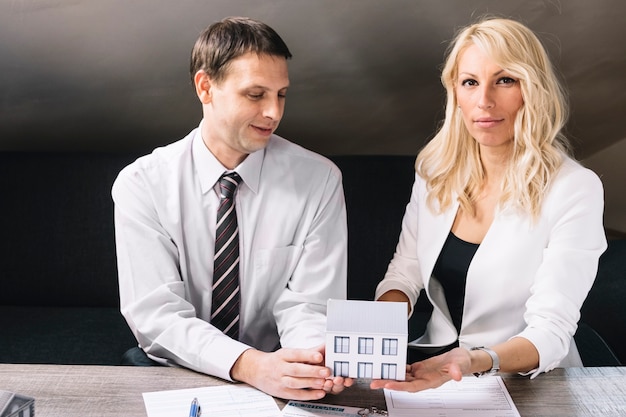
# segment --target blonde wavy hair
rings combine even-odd
[[[502,186],[502,192],[499,204],[512,203],[536,219],[540,213],[543,197],[566,155],[570,154],[568,143],[562,132],[568,113],[567,98],[543,46],[534,33],[524,25],[514,20],[498,18],[489,18],[461,29],[449,47],[440,79],[447,91],[445,119],[434,137],[419,154],[416,161],[416,171],[426,181],[429,207],[437,213],[450,207],[454,194],[458,197],[462,209],[474,214],[474,205],[484,183],[484,171],[481,163],[479,146],[468,132],[457,104],[454,87],[457,80],[459,55],[468,47],[473,44],[479,47],[499,65],[519,81],[523,100],[514,123],[514,135],[512,156]]]

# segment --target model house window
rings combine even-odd
[[[383,341],[383,347],[382,351],[383,355],[397,355],[398,353],[398,340],[396,339],[392,339],[384,338]]]
[[[372,338],[359,337],[358,342],[358,353],[361,354],[373,354],[373,349],[374,339]]]
[[[335,353],[349,353],[349,337],[347,337],[335,336]]]
[[[395,364],[389,364],[383,363],[382,365],[381,374],[381,378],[386,379],[397,379],[397,365]]]
[[[349,375],[349,362],[343,361],[335,361],[334,364],[334,374],[335,376],[339,376],[348,377]]]
[[[372,378],[373,372],[373,363],[362,362],[358,362],[358,378]]]

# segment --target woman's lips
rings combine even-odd
[[[504,119],[488,118],[479,118],[474,120],[474,122],[478,127],[485,128],[490,128],[496,126],[501,123]]]

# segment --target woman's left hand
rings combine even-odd
[[[459,348],[455,348],[448,352],[442,354],[407,366],[405,381],[379,380],[373,380],[370,385],[370,388],[375,389],[385,388],[393,390],[415,392],[438,387],[451,380],[460,381],[464,374],[470,373],[471,365],[471,358],[470,353],[467,349]]]

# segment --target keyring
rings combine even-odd
[[[369,416],[373,417],[378,416],[388,416],[388,412],[385,410],[379,410],[377,407],[373,406],[372,407],[360,409],[357,413],[360,416]]]

